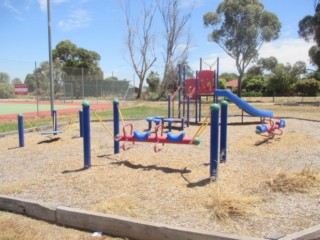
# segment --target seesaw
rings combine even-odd
[[[286,124],[285,120],[281,119],[276,119],[280,121],[274,123],[274,122],[270,117],[269,122],[269,126],[262,124],[264,125],[258,126],[256,128],[256,133],[269,139],[273,139],[276,135],[282,135],[283,131],[280,129],[283,128],[287,125]],[[266,135],[262,133],[266,133],[268,135]]]
[[[128,142],[132,142],[133,144],[136,142],[145,142],[154,143],[154,151],[157,152],[159,151],[158,146],[158,144],[191,144],[196,145],[200,144],[200,139],[197,137],[193,138],[189,138],[185,137],[185,132],[181,132],[178,134],[174,134],[171,132],[169,132],[165,135],[163,135],[163,126],[162,124],[158,124],[155,128],[154,134],[151,133],[151,131],[143,132],[138,131],[140,130],[133,130],[133,126],[130,122],[130,124],[125,124],[123,127],[123,135],[119,135],[116,137],[116,141],[122,141],[124,142],[122,146],[123,150],[127,150],[131,147],[126,146]],[[159,129],[161,130],[160,134],[158,134]],[[129,131],[127,131],[127,128],[129,128]]]

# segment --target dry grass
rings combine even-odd
[[[59,226],[50,224],[42,221],[39,221],[19,215],[14,214],[5,212],[0,212],[0,240],[12,240],[16,239],[23,240],[54,240],[58,239],[63,240],[92,240],[97,238],[92,236],[91,237],[92,233],[80,231],[68,228],[64,228]],[[113,238],[106,236],[101,236],[98,240],[120,240],[120,238]]]
[[[0,190],[1,194],[8,194],[19,193],[23,192],[23,191],[27,186],[28,188],[28,184],[24,183],[10,183],[12,184],[2,185],[0,186]]]
[[[271,191],[265,182],[276,183],[278,171],[285,172],[286,182],[293,172],[310,180],[320,177],[304,170],[305,166],[313,162],[312,171],[320,171],[319,126],[320,112],[318,107],[261,105],[257,108],[274,110],[276,116],[289,116],[283,135],[265,143],[257,145],[261,137],[254,133],[258,118],[245,117],[244,121],[249,124],[239,125],[241,118],[232,116],[242,114],[239,110],[230,105],[230,123],[228,133],[228,162],[219,166],[218,182],[208,182],[210,137],[208,127],[201,136],[201,145],[195,146],[166,144],[160,152],[154,153],[152,144],[136,143],[134,148],[116,155],[113,154],[113,139],[106,134],[100,123],[91,123],[91,132],[92,168],[83,172],[83,142],[79,135],[78,124],[68,124],[63,128],[64,133],[60,135],[61,140],[43,144],[37,144],[48,139],[37,133],[26,134],[26,148],[16,148],[18,140],[17,134],[0,139],[0,150],[5,157],[0,162],[0,193],[22,198],[38,200],[45,203],[72,207],[135,218],[141,220],[209,231],[218,231],[247,236],[256,236],[263,237],[269,234],[270,230],[286,234],[319,224],[320,217],[318,196],[320,196],[319,188],[311,193],[302,194],[277,192]],[[146,121],[133,121],[135,129],[144,130],[147,126]],[[200,126],[191,126],[185,129],[187,136],[193,136]],[[300,119],[309,118],[313,120],[305,121]]]
[[[134,196],[130,196],[126,194],[121,195],[114,198],[108,199],[104,201],[102,201],[95,205],[92,209],[95,211],[105,213],[115,214],[119,214],[119,213],[124,216],[129,215],[132,217],[136,217],[139,216],[139,210],[137,210],[137,204],[139,201]]]
[[[313,171],[309,168],[306,168],[299,172],[292,172],[288,173],[282,172],[279,173],[274,177],[268,181],[267,180],[267,184],[271,189],[272,191],[277,192],[289,193],[293,192],[306,193],[310,192],[313,188],[320,186],[320,172],[318,171]]]
[[[212,212],[212,217],[216,220],[222,223],[228,223],[232,222],[234,218],[239,217],[246,217],[250,215],[256,215],[260,213],[257,207],[258,204],[263,202],[264,200],[262,196],[255,195],[250,193],[244,193],[243,191],[226,189],[226,188],[220,186],[222,185],[218,183],[215,187],[214,194],[210,197],[212,197],[211,201],[208,205],[208,207]]]

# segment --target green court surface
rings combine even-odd
[[[37,112],[37,105],[36,103],[26,104],[6,103],[0,103],[0,115],[9,114],[15,114],[31,112]],[[61,109],[80,108],[82,106],[70,105],[56,105],[55,104],[54,109],[58,110]],[[50,111],[50,104],[39,104],[38,107],[39,107],[39,111]]]

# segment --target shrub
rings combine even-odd
[[[316,96],[319,94],[320,90],[320,81],[318,81],[314,79],[304,79],[297,81],[297,82],[294,89],[296,93],[300,94],[298,95],[309,96]]]
[[[260,92],[256,92],[252,91],[254,92],[242,92],[242,97],[261,97],[263,94]]]
[[[0,98],[8,98],[13,96],[13,86],[8,84],[0,84]]]

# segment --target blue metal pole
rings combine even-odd
[[[184,64],[183,69],[183,83],[184,85],[183,92],[184,97],[186,93],[185,88],[186,73],[186,68]]]
[[[200,72],[202,69],[202,58],[200,58]]]
[[[217,68],[215,72],[214,87],[215,89],[219,89],[219,57],[217,57],[217,65],[216,69]],[[218,97],[216,97],[214,93],[216,91],[213,91],[213,95],[214,103],[217,103],[218,99]]]
[[[195,120],[197,125],[198,121],[198,71],[196,71],[196,88],[195,92],[196,90],[195,94],[196,98],[195,99]]]
[[[219,126],[219,112],[220,106],[217,104],[213,104],[210,106],[211,112],[211,120],[210,139],[210,177],[214,177],[217,178],[218,174],[218,162],[219,156],[218,152],[219,148],[219,130],[218,132]]]
[[[83,111],[81,110],[79,110],[79,118],[80,132],[80,137],[83,137],[84,134],[82,133],[84,133],[83,128]]]
[[[168,95],[168,118],[171,118],[171,97],[172,96]]]
[[[57,114],[56,110],[53,110],[52,113],[53,123],[53,127],[54,135],[57,135],[58,124],[57,119]]]
[[[221,132],[220,139],[220,162],[223,163],[221,162],[225,163],[227,159],[227,125],[228,107],[228,102],[226,101],[222,101],[221,104],[221,117],[220,134]]]
[[[19,147],[23,147],[25,146],[24,137],[24,119],[22,114],[18,114],[18,125],[19,141]]]
[[[183,71],[182,75],[183,73],[182,87],[183,103],[183,108],[182,113],[183,111],[183,117],[185,117],[185,108],[186,100],[185,102],[186,98],[186,79],[185,68],[185,64],[183,67]]]
[[[216,85],[218,90],[219,88],[219,57],[217,57],[217,66],[216,73],[217,73],[216,76],[217,74],[216,81]]]
[[[83,137],[84,155],[84,168],[90,168],[91,166],[91,151],[90,132],[90,105],[87,101],[82,104],[83,108]]]
[[[181,88],[178,93],[178,118],[182,117],[181,116],[180,112],[181,96]],[[179,71],[178,72],[178,87],[181,87],[181,64],[179,64],[178,67]]]
[[[189,127],[190,123],[190,96],[188,96],[187,99],[187,127]]]
[[[119,141],[116,141],[116,137],[119,135],[120,131],[120,127],[119,110],[119,101],[117,100],[113,100],[113,114],[114,122],[113,120],[114,132],[114,138],[115,136],[114,143],[114,154],[116,154],[120,152],[120,145]]]
[[[201,94],[199,97],[199,122],[201,122],[201,117],[202,105],[202,101],[201,103],[202,99]]]

